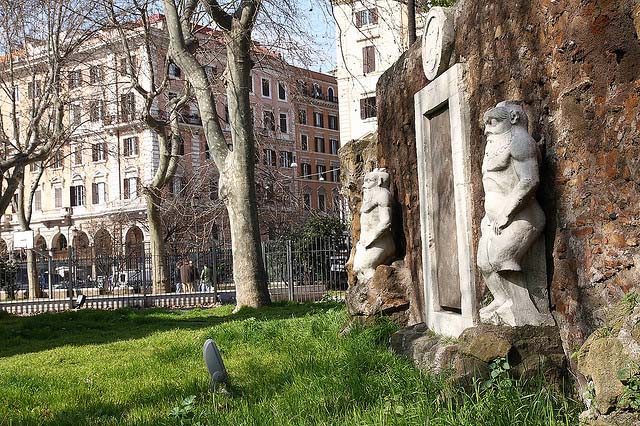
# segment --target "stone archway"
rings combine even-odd
[[[59,260],[66,259],[68,256],[68,244],[67,239],[64,234],[58,233],[53,237],[51,247],[54,253],[54,259]]]
[[[144,237],[142,232],[139,227],[133,225],[127,232],[125,236],[125,256],[142,256],[144,247]]]
[[[72,241],[72,246],[75,252],[75,256],[80,257],[90,257],[90,244],[88,235],[82,231],[78,231],[74,233]]]
[[[102,228],[94,234],[94,243],[95,273],[96,277],[106,277],[111,275],[111,267],[114,261],[113,256],[113,239],[110,233],[106,229]]]

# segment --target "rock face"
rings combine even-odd
[[[566,370],[566,361],[557,327],[537,327],[531,326],[515,327],[488,325],[482,325],[468,329],[456,340],[435,335],[427,329],[424,324],[418,324],[404,329],[394,334],[391,339],[391,347],[397,353],[412,358],[417,367],[436,373],[451,370],[450,381],[469,383],[474,378],[487,378],[490,371],[490,363],[497,358],[506,358],[511,366],[511,374],[517,378],[528,378],[542,373],[550,382],[560,384]]]
[[[640,406],[640,390],[634,389],[634,383],[640,383],[640,305],[640,297],[635,293],[631,293],[623,301],[609,311],[606,323],[588,338],[578,353],[578,370],[590,381],[588,398],[595,413],[608,414],[615,410],[626,410],[633,409],[637,411]]]
[[[485,152],[481,117],[483,112],[503,99],[521,99],[530,119],[529,130],[542,149],[541,182],[537,197],[547,219],[545,231],[547,271],[551,306],[567,356],[579,348],[586,338],[603,323],[607,310],[640,282],[640,95],[640,5],[634,0],[585,1],[581,0],[532,0],[528,2],[460,0],[456,8],[456,40],[451,62],[465,62],[467,66],[473,152]],[[411,286],[407,292],[412,322],[424,321],[421,269],[420,230],[414,123],[413,94],[426,85],[421,63],[420,46],[417,42],[380,78],[377,91],[379,124],[377,152],[378,166],[387,168],[394,177],[390,189],[396,203],[394,227],[398,248],[411,275]],[[474,193],[482,194],[481,170],[482,156],[478,155],[470,164]],[[479,226],[483,213],[483,200],[474,200],[474,242],[479,241]],[[483,287],[483,279],[476,270],[476,281]]]
[[[567,355],[574,352],[604,320],[607,310],[632,288],[640,284],[640,138],[640,4],[633,0],[582,1],[578,0],[533,0],[524,2],[460,0],[457,6],[455,56],[454,61],[466,61],[469,70],[470,116],[477,117],[501,99],[518,99],[524,102],[530,121],[530,131],[542,147],[541,182],[537,198],[548,219],[545,230],[547,266],[551,303]],[[472,139],[477,145],[473,151],[483,152],[481,122],[472,122]],[[472,166],[476,186],[480,184],[480,155]],[[477,200],[477,209],[481,210],[481,200]]]

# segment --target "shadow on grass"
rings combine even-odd
[[[84,345],[109,343],[118,341],[142,338],[156,332],[177,329],[201,329],[232,321],[239,321],[249,318],[254,318],[258,321],[289,318],[304,315],[312,315],[341,305],[334,303],[297,304],[285,302],[278,302],[270,306],[258,309],[244,308],[235,314],[231,313],[231,306],[217,308],[189,310],[149,309],[137,309],[127,308],[110,311],[90,309],[57,313],[48,313],[27,317],[13,316],[0,311],[0,358],[21,354],[37,352],[67,345],[79,346]]]

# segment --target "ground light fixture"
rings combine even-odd
[[[207,339],[204,344],[203,349],[203,356],[206,366],[211,378],[210,382],[211,388],[214,388],[216,384],[228,382],[228,375],[220,353],[214,341],[210,339]]]

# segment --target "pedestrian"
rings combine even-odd
[[[182,262],[180,269],[180,275],[183,286],[185,292],[193,292],[194,290],[193,284],[194,278],[193,262],[186,259]]]
[[[182,264],[179,260],[176,264],[176,268],[175,268],[174,272],[176,287],[176,292],[178,293],[182,292],[181,272],[181,268]]]
[[[200,290],[204,292],[205,291],[210,291],[211,287],[211,270],[207,264],[205,264],[201,272],[200,277]]]

